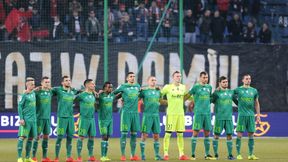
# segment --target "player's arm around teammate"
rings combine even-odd
[[[59,160],[59,155],[61,147],[61,143],[64,136],[66,134],[66,150],[67,155],[66,162],[72,162],[73,160],[71,153],[72,153],[72,142],[73,136],[75,132],[74,127],[73,106],[73,102],[76,95],[78,91],[75,89],[71,87],[71,80],[69,76],[63,76],[62,78],[61,85],[60,87],[56,87],[52,88],[52,90],[53,94],[57,96],[58,105],[57,112],[57,136],[55,148],[55,157],[54,162],[58,162]]]
[[[130,139],[131,155],[130,160],[140,160],[140,159],[136,154],[135,156],[136,146],[137,132],[140,131],[140,122],[138,108],[138,100],[140,88],[140,84],[136,83],[135,75],[133,72],[129,72],[126,78],[127,82],[127,83],[121,85],[112,93],[116,94],[121,93],[122,97],[124,103],[121,112],[121,129],[120,127],[121,133],[120,143],[121,153],[121,160],[124,161],[126,160],[125,152],[126,146],[126,140],[128,132],[130,131]]]
[[[193,129],[193,134],[191,142],[192,157],[190,158],[193,160],[197,159],[196,158],[195,154],[196,146],[198,135],[201,129],[205,130],[204,131],[204,137],[205,159],[208,160],[215,160],[215,158],[210,155],[210,141],[209,137],[211,128],[211,113],[210,106],[211,102],[210,101],[212,93],[212,89],[211,85],[208,84],[208,73],[204,71],[200,73],[199,78],[199,83],[196,83],[190,90],[188,94],[193,95],[194,101],[195,106],[194,106]]]
[[[51,120],[50,122],[51,114],[51,101],[53,93],[52,94],[51,87],[50,78],[46,76],[44,76],[41,80],[41,86],[37,88],[34,89],[35,94],[36,98],[36,106],[37,126],[37,136],[33,141],[33,147],[32,156],[34,161],[37,161],[36,154],[37,154],[38,144],[41,135],[42,133],[42,161],[46,162],[50,162],[51,160],[47,157],[48,147],[48,140],[51,129]]]
[[[85,90],[76,96],[75,100],[80,102],[80,114],[78,128],[78,137],[79,135],[77,142],[77,153],[78,159],[77,157],[77,162],[82,162],[82,157],[81,150],[82,152],[83,141],[86,136],[88,136],[88,140],[87,145],[89,157],[88,161],[95,161],[94,152],[93,150],[94,146],[94,138],[96,135],[96,127],[94,113],[95,115],[95,100],[96,102],[94,90],[95,92],[95,84],[93,80],[91,79],[85,79],[84,84]]]
[[[160,99],[162,103],[166,103],[161,98],[160,89],[156,87],[156,79],[154,76],[150,76],[147,80],[148,84],[148,87],[141,90],[140,93],[139,97],[143,100],[144,105],[144,109],[142,121],[142,125],[141,132],[142,132],[140,146],[141,154],[141,158],[142,160],[146,160],[145,151],[146,140],[148,136],[148,134],[152,132],[153,133],[154,145],[155,160],[163,160],[159,153],[159,149],[160,145],[159,141],[160,125],[159,109],[160,101]]]
[[[37,135],[36,114],[36,99],[35,94],[33,91],[35,84],[34,78],[28,77],[26,80],[26,93],[22,94],[21,98],[18,104],[18,112],[20,120],[19,123],[20,125],[18,133],[17,151],[18,155],[18,162],[25,162],[22,158],[23,143],[26,137],[27,138],[28,138],[26,145],[26,150],[25,161],[35,162],[30,158],[30,154],[32,145],[32,141]]]
[[[100,94],[99,92],[99,97],[96,99],[99,101],[98,104],[98,122],[100,133],[102,138],[101,145],[101,161],[110,161],[111,159],[107,157],[108,151],[109,141],[108,143],[109,138],[113,133],[113,104],[114,100],[119,96],[113,94],[112,92],[113,90],[113,85],[109,82],[105,82],[103,86],[103,91],[102,89]]]

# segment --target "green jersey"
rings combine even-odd
[[[86,92],[85,91],[83,92],[78,95],[77,95],[75,100],[79,101],[80,105],[80,117],[82,117],[88,119],[94,118],[95,110],[95,103],[96,99],[95,98],[94,93],[90,92],[92,93]]]
[[[159,115],[159,105],[160,105],[159,101],[161,96],[160,94],[160,90],[148,88],[147,89],[141,90],[140,93],[139,97],[142,98],[143,98],[144,108],[144,114],[151,115]]]
[[[232,116],[233,110],[232,104],[234,92],[235,91],[228,89],[224,90],[217,90],[212,94],[212,98],[211,100],[215,105],[214,109],[216,120],[232,120]]]
[[[36,101],[35,92],[33,91],[29,93],[26,93],[22,94],[20,100],[18,104],[18,112],[20,119],[20,120],[29,121],[36,121]]]
[[[53,94],[57,95],[58,105],[57,116],[60,117],[73,117],[73,103],[75,96],[77,92],[75,89],[71,89],[70,91],[66,90],[61,86],[62,87],[56,87],[52,89],[53,93]]]
[[[197,83],[190,89],[189,94],[192,95],[193,95],[194,99],[195,106],[194,107],[194,114],[209,114],[211,113],[210,106],[211,102],[210,101],[212,92],[212,88],[211,85],[208,84],[202,85],[198,83]]]
[[[166,84],[161,91],[161,95],[164,96],[166,95],[168,104],[167,112],[167,115],[184,115],[184,97],[187,92],[186,91],[186,86],[182,84],[180,84],[177,86],[174,84]]]
[[[134,84],[132,84],[126,83],[121,85],[112,93],[116,94],[121,93],[124,104],[122,109],[122,113],[138,113],[138,98],[140,89],[140,85],[138,83]]]
[[[112,117],[113,107],[113,102],[115,98],[115,95],[112,93],[108,94],[104,92],[99,95],[99,107],[98,116],[98,120],[112,120],[113,116]]]
[[[250,87],[246,88],[242,86],[240,86],[233,91],[235,91],[235,95],[238,100],[238,115],[241,116],[254,116],[255,102],[255,100],[259,98],[258,91],[254,88]]]
[[[38,90],[40,91],[35,91],[36,99],[36,109],[37,119],[50,119],[51,113],[51,102],[52,94],[53,96],[52,90]]]

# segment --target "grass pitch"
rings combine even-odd
[[[288,138],[255,138],[255,155],[260,158],[259,162],[288,162]],[[17,143],[17,139],[0,139],[0,162],[15,162],[17,159],[17,152],[16,147]],[[120,161],[120,153],[119,138],[113,138],[109,140],[108,157],[112,159],[112,161]],[[171,138],[170,145],[169,155],[170,159],[169,162],[176,162],[178,158],[178,149],[177,145],[176,138]],[[154,161],[154,157],[153,140],[149,138],[146,143],[146,161]],[[219,151],[220,159],[217,161],[229,161],[226,159],[227,155],[226,139],[220,139],[219,146]],[[204,153],[203,139],[199,138],[197,142],[196,157],[198,162],[204,161]],[[240,162],[247,162],[248,150],[247,139],[243,138],[242,141],[242,155],[244,159]],[[49,145],[48,154],[50,159],[54,159],[55,139],[49,139]],[[100,143],[101,139],[96,138],[95,141],[94,150],[96,158],[100,160]],[[191,142],[191,138],[185,138],[185,154],[191,157],[191,148],[190,146]],[[83,144],[82,154],[83,160],[87,161],[88,157],[88,153],[86,145],[88,139],[86,139]],[[65,142],[67,141],[63,140],[61,150],[60,157],[60,161],[65,161],[66,149]],[[75,160],[77,156],[76,147],[76,139],[73,139],[72,155]],[[127,161],[129,161],[130,149],[129,139],[127,139],[126,152]],[[41,147],[41,140],[39,144],[37,156],[39,162],[41,159],[42,150]],[[140,139],[137,139],[137,155],[141,156],[140,155],[140,148],[139,143]],[[233,152],[234,156],[236,155],[235,140],[233,142]],[[163,156],[163,150],[162,143],[163,139],[161,139],[160,151]],[[26,140],[24,143],[23,156],[25,155],[25,150]],[[213,156],[212,145],[210,151]]]

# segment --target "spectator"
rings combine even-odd
[[[243,27],[243,25],[238,14],[234,14],[233,19],[229,22],[228,29],[228,30],[230,34],[230,42],[241,42],[242,40],[242,36],[241,38]]]
[[[155,1],[152,1],[151,6],[149,9],[149,21],[150,19],[149,25],[149,29],[150,29],[149,33],[151,33],[151,35],[154,33],[159,23],[160,17],[160,10],[157,5]]]
[[[249,43],[253,42],[256,42],[256,38],[257,34],[253,23],[250,21],[249,21],[246,28],[244,29],[243,36],[245,42],[251,42]]]
[[[148,38],[148,17],[149,13],[147,9],[145,7],[143,2],[140,2],[139,6],[136,9],[136,18],[137,34],[137,39],[138,39],[142,36],[146,41]]]
[[[60,20],[59,16],[55,16],[54,18],[54,22],[52,27],[50,29],[50,39],[53,40],[59,40],[64,38],[64,28],[62,22],[60,22]]]
[[[121,22],[119,30],[120,38],[120,42],[125,42],[132,41],[132,39],[134,34],[132,28],[132,24],[131,24],[129,15],[126,12],[125,16],[124,14],[122,19],[124,19]]]
[[[89,13],[89,17],[86,21],[85,25],[86,31],[88,37],[88,41],[98,41],[98,36],[100,35],[101,31],[101,29],[100,24],[98,20],[95,16],[95,12],[94,11],[90,11]]]
[[[32,30],[36,30],[40,28],[41,21],[41,17],[37,9],[33,9],[32,12],[33,13],[31,19],[30,20],[30,24],[32,28]]]
[[[224,19],[221,16],[220,18],[220,14],[219,11],[215,11],[214,14],[214,16],[211,23],[211,28],[213,43],[223,43],[223,40],[225,28],[226,27]]]
[[[262,27],[259,32],[258,36],[259,38],[259,42],[262,43],[271,43],[271,31],[266,23],[263,23]]]
[[[55,17],[56,17],[58,13],[57,12],[57,0],[51,0],[50,3],[50,16],[53,20],[54,18]]]
[[[77,11],[73,11],[73,14],[71,18],[69,19],[68,24],[68,29],[70,36],[73,40],[81,41],[82,39],[82,33],[84,32],[83,23],[83,22],[82,18],[78,15],[78,11],[76,10]]]
[[[200,37],[200,41],[203,43],[209,43],[210,41],[211,24],[211,19],[210,14],[211,16],[211,12],[210,10],[206,10],[204,14],[199,20]]]
[[[229,8],[229,1],[231,0],[217,0],[217,6],[221,16],[224,18],[225,21],[227,17],[227,13]]]
[[[80,15],[80,14],[82,11],[82,7],[80,3],[76,0],[71,0],[73,1],[69,3],[69,9],[70,13],[74,13],[72,12],[77,11],[79,15]]]
[[[243,11],[242,0],[231,0],[230,3],[231,12],[234,13],[236,13],[240,15]]]
[[[188,14],[184,17],[185,29],[185,35],[184,42],[187,43],[196,43],[196,19],[192,14],[192,10],[188,10],[187,13]]]
[[[110,36],[111,34],[111,37],[113,37],[112,32],[113,34],[115,19],[115,15],[114,17],[113,11],[112,13],[110,8],[108,8],[108,30],[110,34],[111,32]]]
[[[163,31],[163,36],[166,37],[167,41],[168,42],[169,42],[171,35],[171,28],[172,24],[171,26],[171,20],[169,18],[165,18],[164,22],[163,23],[163,29],[162,27]]]

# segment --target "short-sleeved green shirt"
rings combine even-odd
[[[113,102],[115,98],[115,95],[112,93],[107,94],[107,93],[104,92],[99,95],[99,107],[98,116],[98,120],[112,120],[113,118]]]
[[[212,95],[212,99],[211,99],[215,106],[214,109],[216,120],[232,120],[233,107],[232,104],[233,99],[234,91],[229,89],[224,89],[226,90],[216,90]]]
[[[73,88],[69,91],[66,90],[62,87],[56,87],[52,89],[53,94],[57,95],[58,105],[57,116],[60,117],[73,117],[73,102],[77,92],[77,90]]]
[[[81,92],[78,96],[77,94],[76,100],[78,100],[80,104],[80,117],[83,118],[89,119],[94,118],[95,108],[95,103],[96,99],[95,98],[94,93],[90,92],[92,93],[87,92],[83,91],[85,92]]]
[[[43,90],[35,91],[36,99],[36,109],[37,119],[50,119],[51,115],[51,99],[53,95],[52,90],[45,90],[41,89]]]
[[[208,84],[202,85],[198,83],[197,83],[190,89],[189,94],[192,95],[193,95],[195,104],[194,109],[194,114],[206,114],[206,115],[211,113],[210,106],[211,102],[212,86]]]
[[[259,98],[258,92],[255,88],[251,87],[245,88],[247,87],[240,86],[234,90],[236,97],[238,100],[238,115],[241,116],[254,116],[255,112],[255,100]]]
[[[159,101],[161,96],[160,91],[160,90],[148,88],[141,90],[140,93],[139,97],[142,98],[143,98],[144,108],[144,114],[151,115],[155,115],[159,116],[159,105],[160,105]]]
[[[112,93],[116,94],[121,93],[124,104],[122,109],[122,113],[138,113],[138,100],[140,89],[140,85],[138,83],[132,84],[126,83],[121,85]]]

